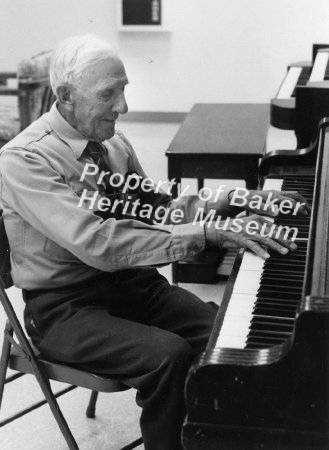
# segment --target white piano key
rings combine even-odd
[[[240,337],[232,336],[220,336],[217,342],[216,347],[229,348],[237,348],[242,349],[244,348],[246,344],[246,340]]]
[[[265,182],[263,188],[263,190],[276,190],[281,191],[282,186],[283,182],[283,179],[277,179],[267,178]]]
[[[224,335],[247,336],[244,330],[248,332],[249,331],[250,323],[247,317],[237,317],[237,318],[230,320],[227,321],[223,327],[222,332],[223,336]]]
[[[291,98],[293,92],[297,83],[299,77],[302,71],[302,67],[290,67],[286,76],[281,86],[277,95],[277,98],[280,99]]]
[[[243,317],[246,315],[251,314],[254,308],[255,304],[256,295],[254,294],[240,294],[240,298],[242,298],[243,301],[239,303],[236,299],[234,303],[234,304],[227,309],[225,317],[225,320],[230,320],[235,317]],[[246,297],[247,301],[246,302],[244,297]]]
[[[244,318],[249,317],[252,315],[254,308],[255,305],[251,305],[253,306],[249,308],[247,307],[240,309],[236,309],[229,312],[225,318],[225,323],[223,323],[223,325],[230,324],[230,322],[232,322],[240,320],[244,320]]]
[[[230,311],[226,313],[225,321],[227,321],[239,317],[243,317],[250,316],[254,310],[255,304],[250,304],[252,305],[236,305],[230,309]]]
[[[258,287],[260,283],[261,277],[261,271],[259,272],[253,271],[255,272],[243,272],[244,276],[239,277],[236,281],[235,285],[234,292],[239,293],[247,293],[245,294],[257,292]],[[240,273],[242,273],[241,270]]]
[[[230,348],[244,348],[249,332],[251,320],[252,320],[252,314],[256,300],[256,295],[237,294],[233,293],[230,300],[220,332],[217,342],[215,347],[224,347],[228,344]],[[232,341],[231,337],[236,337]],[[238,337],[241,339],[236,339]]]
[[[226,315],[226,319],[229,317],[234,316],[238,316],[243,315],[243,314],[252,312],[253,309],[255,305],[255,303],[250,301],[250,303],[245,302],[241,303],[235,302],[227,311]],[[254,298],[257,296],[254,294],[247,294],[250,298]]]
[[[223,329],[223,330],[220,335],[223,336],[232,336],[241,337],[241,339],[246,341],[250,330],[250,319],[246,318],[245,320],[239,320],[228,322],[227,323]],[[217,348],[217,344],[216,342],[216,346]]]
[[[230,316],[231,311],[234,311],[240,307],[241,309],[245,310],[252,309],[255,303],[256,299],[256,295],[252,294],[241,294],[233,292],[228,306],[226,312],[226,317]]]
[[[309,82],[317,81],[321,81],[324,80],[325,73],[328,62],[329,56],[329,52],[327,51],[318,51],[314,62],[312,71],[309,80]]]
[[[252,319],[249,317],[244,318],[238,318],[227,323],[223,329],[222,333],[220,334],[223,336],[235,336],[240,337],[246,340],[249,334],[250,330],[250,319]]]
[[[264,265],[265,261],[261,258],[253,253],[247,250],[246,250],[243,257],[240,268],[240,270],[247,271],[258,271],[262,269]]]

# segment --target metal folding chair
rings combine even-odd
[[[56,398],[78,387],[88,388],[92,391],[86,414],[88,418],[95,418],[95,409],[98,392],[116,392],[125,390],[130,388],[118,380],[112,379],[59,363],[46,360],[32,344],[26,335],[18,319],[14,309],[5,290],[13,285],[10,268],[10,250],[3,219],[1,214],[0,219],[0,300],[7,316],[7,320],[4,332],[4,338],[0,362],[0,409],[5,385],[26,374],[34,374],[46,399],[31,406],[0,422],[0,427],[5,425],[35,409],[47,403],[49,406],[66,441],[70,450],[80,450],[62,413],[57,402]],[[71,385],[54,394],[51,390],[50,379]],[[129,450],[135,448],[143,442],[142,437],[129,444],[120,450]],[[18,372],[6,378],[7,367]]]

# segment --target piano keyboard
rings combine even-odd
[[[310,217],[290,216],[281,216],[273,222],[283,226],[297,227],[299,231],[296,240],[298,247],[297,251],[284,255],[269,250],[270,258],[266,261],[248,251],[245,251],[215,347],[236,348],[266,348],[281,343],[292,334],[296,315],[301,297],[305,268],[308,234]],[[287,176],[283,179],[268,178],[262,189],[284,191],[291,190],[300,192],[312,205],[314,178],[310,176],[294,177]]]
[[[294,130],[295,126],[296,91],[297,88],[306,86],[308,82],[312,68],[311,62],[300,62],[299,63],[295,63],[289,66],[285,77],[275,97],[271,99],[270,122],[271,126],[278,128],[280,130]],[[286,149],[286,146],[282,147]]]
[[[309,82],[317,82],[329,79],[329,49],[323,49],[325,50],[320,50],[318,51],[314,62],[312,71],[309,80]]]
[[[290,66],[285,78],[282,83],[276,97],[278,99],[287,99],[295,97],[296,87],[305,85],[309,79],[310,73],[312,68],[308,66]]]

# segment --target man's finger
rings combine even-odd
[[[269,237],[264,237],[259,234],[255,233],[257,234],[253,235],[253,239],[257,241],[260,244],[281,254],[287,254],[289,250],[289,246],[288,241],[285,241],[281,244],[275,240],[274,240]]]
[[[266,227],[262,229],[262,233],[267,235],[266,236],[266,237],[276,241],[283,246],[288,248],[293,251],[297,250],[298,246],[289,238],[290,239],[286,239],[282,236],[284,236],[284,231],[279,229],[279,227],[273,223],[274,224],[269,223]],[[260,235],[264,238],[265,236]]]
[[[245,240],[244,243],[244,247],[249,249],[250,250],[258,256],[265,260],[269,258],[270,256],[266,249],[262,248],[257,242],[250,240]]]
[[[296,191],[278,191],[272,190],[274,191],[268,190],[270,191],[262,191],[263,195],[262,194],[263,200],[260,209],[263,210],[269,195],[272,194],[272,198],[277,200],[276,204],[272,207],[266,209],[266,214],[270,216],[274,217],[278,215],[280,210],[280,204],[285,201],[290,200],[292,204],[291,212],[294,212],[298,202],[303,205],[299,206],[297,213],[303,215],[309,215],[311,208],[307,201],[301,194]]]
[[[311,212],[311,207],[307,201],[300,193],[293,191],[282,191],[281,194],[287,198],[295,200],[296,204],[297,202],[304,203],[304,205],[299,208],[298,212],[302,213],[302,215],[305,211],[307,215],[309,213]]]

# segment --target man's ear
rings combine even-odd
[[[69,109],[72,107],[73,103],[72,94],[70,86],[69,86],[61,85],[63,86],[59,86],[57,90],[57,97],[60,104],[67,109]]]

